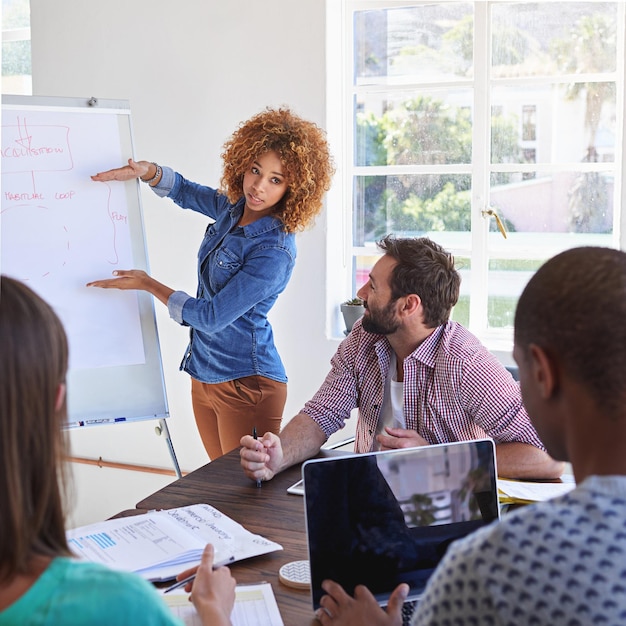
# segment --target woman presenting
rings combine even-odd
[[[162,284],[141,270],[116,270],[115,278],[90,282],[87,286],[122,289],[140,289],[150,293],[167,306],[171,319],[190,328],[190,341],[180,367],[191,375],[192,404],[199,433],[211,460],[239,446],[240,438],[255,428],[260,432],[279,432],[287,391],[285,370],[274,343],[272,328],[266,316],[290,279],[296,257],[295,233],[310,225],[322,207],[323,196],[329,188],[334,169],[324,132],[316,125],[300,118],[287,109],[267,109],[241,124],[225,144],[222,152],[223,168],[220,190],[189,181],[169,168],[146,161],[129,160],[128,165],[97,174],[91,178],[95,181],[124,181],[139,178],[162,197],[168,197],[181,207],[197,211],[214,220],[207,228],[198,253],[198,285],[196,298]]]

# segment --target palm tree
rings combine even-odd
[[[594,14],[581,17],[572,29],[569,38],[556,41],[554,45],[557,62],[562,72],[574,74],[585,74],[604,73],[615,69],[616,34],[615,25],[606,15]],[[571,101],[578,99],[581,94],[585,94],[585,115],[584,122],[587,133],[587,153],[592,153],[604,103],[615,95],[615,87],[613,82],[573,82],[566,87],[565,98]]]
[[[561,71],[574,74],[586,74],[603,73],[613,70],[615,66],[616,34],[615,23],[602,13],[582,16],[572,29],[569,38],[556,41],[553,45]],[[599,232],[606,230],[604,213],[607,205],[607,193],[606,184],[601,175],[596,172],[582,172],[575,179],[569,192],[570,221],[575,232]],[[565,99],[572,101],[584,95],[585,99],[584,123],[586,138],[586,147],[582,162],[596,162],[598,154],[595,143],[604,104],[614,98],[615,86],[613,82],[584,82],[576,81],[566,86]]]

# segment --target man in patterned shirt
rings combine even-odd
[[[536,427],[552,457],[571,462],[578,487],[564,496],[523,508],[453,544],[431,578],[412,622],[418,626],[487,624],[552,626],[556,625],[626,625],[626,253],[609,248],[585,247],[565,251],[544,264],[529,282],[520,299],[516,311],[514,355],[519,366],[522,396]],[[366,587],[358,587],[353,600],[337,583],[326,581],[323,585],[329,595],[323,597],[319,618],[323,625],[401,624],[400,608],[408,590],[404,584],[397,588],[386,612],[380,609]]]
[[[398,239],[388,236],[378,244],[385,253],[371,271],[368,282],[357,293],[365,304],[366,313],[339,347],[331,362],[332,368],[318,392],[277,436],[267,432],[259,441],[247,435],[242,438],[241,460],[245,473],[254,480],[268,480],[285,468],[315,455],[330,435],[343,427],[353,408],[359,408],[355,445],[355,452],[414,446],[489,437],[496,442],[499,475],[514,478],[554,478],[560,476],[563,465],[550,458],[523,408],[518,385],[499,361],[468,330],[448,318],[459,297],[460,278],[451,255],[428,238]]]

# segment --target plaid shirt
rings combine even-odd
[[[522,404],[519,386],[506,369],[471,333],[458,323],[450,321],[436,329],[404,362],[404,412],[407,428],[415,430],[431,444],[489,437],[496,442],[523,442],[545,450]],[[359,408],[355,445],[355,452],[371,451],[383,402],[384,386],[390,363],[391,347],[386,337],[364,331],[359,320],[331,359],[331,370],[319,390],[301,411],[318,423],[327,436],[342,428],[354,408]]]

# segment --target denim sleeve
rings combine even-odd
[[[158,184],[151,188],[158,196],[171,198],[179,206],[184,209],[190,209],[203,214],[215,220],[221,209],[231,204],[224,195],[218,194],[216,190],[210,187],[189,181],[180,174],[166,166],[162,166],[162,177]]]
[[[162,175],[160,180],[158,184],[151,187],[152,191],[161,197],[167,197],[171,191],[174,185],[175,179],[175,172],[171,168],[166,166],[162,166]]]
[[[209,299],[190,298],[183,304],[183,320],[188,325],[208,333],[218,332],[238,319],[253,312],[254,307],[267,300],[271,301],[270,306],[289,281],[295,260],[287,249],[280,247],[265,247],[249,256],[241,268],[220,291]],[[269,308],[267,302],[264,307]]]
[[[167,305],[170,318],[180,324],[184,324],[182,312],[184,305],[191,297],[186,293],[182,291],[174,291],[168,299]]]

